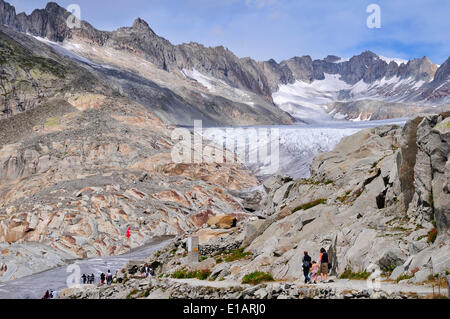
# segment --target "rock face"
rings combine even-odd
[[[232,228],[236,226],[237,220],[235,216],[231,215],[220,215],[218,216],[214,216],[209,218],[207,222],[208,225],[218,227],[216,228],[227,229]]]
[[[169,127],[147,109],[110,88],[89,72],[30,37],[6,30],[9,35],[0,32],[0,39],[7,63],[1,67],[7,72],[8,82],[17,88],[10,94],[25,95],[36,104],[28,110],[17,109],[8,104],[8,116],[0,120],[0,233],[1,263],[8,264],[8,272],[1,275],[0,280],[10,280],[59,265],[69,259],[120,254],[145,244],[150,238],[161,235],[176,235],[195,230],[204,225],[210,216],[232,214],[242,221],[248,217],[239,197],[231,194],[256,185],[257,180],[237,163],[211,164],[178,164],[172,161],[172,150],[175,144],[171,137],[174,127]],[[37,91],[20,91],[17,84],[19,75],[28,79]],[[131,236],[128,240],[124,233],[131,226]],[[204,140],[204,145],[213,148],[218,147]],[[222,226],[230,221],[226,218],[218,223]],[[32,51],[42,47],[41,56]]]
[[[449,167],[450,167],[448,155],[450,151],[449,136],[450,138],[450,125],[449,112],[440,115],[428,116],[424,118],[420,117],[409,123],[410,130],[416,130],[416,135],[414,140],[415,146],[410,152],[415,161],[414,171],[409,170],[400,175],[400,178],[406,179],[406,173],[410,183],[410,189],[408,195],[411,200],[408,206],[408,213],[416,216],[419,215],[428,220],[435,220],[438,234],[445,234],[449,235],[450,206],[449,179],[450,174]]]
[[[0,99],[0,120],[34,108],[46,101],[49,97],[54,97],[69,87],[82,91],[95,92],[106,88],[88,72],[78,67],[71,61],[58,55],[43,44],[18,33],[11,34],[9,29],[0,26],[0,60],[1,64],[0,69],[1,80],[0,87],[1,94]]]

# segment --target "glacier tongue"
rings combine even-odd
[[[259,157],[257,163],[249,162],[251,155],[260,152],[261,145],[249,142],[248,136],[250,131],[256,129],[259,135],[259,129],[279,130],[279,163],[277,171],[282,174],[287,174],[295,178],[308,178],[310,175],[310,165],[315,156],[323,152],[327,152],[333,150],[338,143],[345,137],[356,133],[361,130],[366,128],[392,124],[403,126],[407,119],[393,119],[389,120],[362,122],[342,122],[336,121],[328,122],[323,125],[303,125],[281,126],[265,126],[230,128],[223,127],[214,129],[226,131],[236,141],[245,140],[245,156],[240,156],[240,160],[249,168],[253,170],[257,176],[263,179],[270,176],[264,172],[268,164],[262,162]],[[210,139],[220,145],[225,145],[222,134],[206,134],[205,138]],[[268,150],[271,147],[266,146]]]

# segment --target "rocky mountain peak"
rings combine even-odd
[[[334,63],[340,60],[341,60],[341,58],[337,56],[333,55],[329,55],[323,60],[326,62]]]
[[[434,81],[437,82],[443,82],[450,78],[450,56],[438,69],[436,72]]]
[[[45,8],[46,11],[59,11],[61,9],[65,10],[56,3],[54,2],[48,2]]]
[[[132,28],[138,31],[147,32],[149,31],[154,34],[154,32],[150,27],[148,23],[144,20],[140,18],[137,18],[134,22],[132,26]]]
[[[430,61],[427,56],[425,56],[419,59],[413,59],[408,62],[406,66],[402,65],[400,68],[400,70],[402,77],[414,77],[418,80],[422,80],[429,81],[433,79],[437,69],[437,66]]]

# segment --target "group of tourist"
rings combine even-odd
[[[113,280],[113,276],[110,270],[108,269],[107,273],[101,273],[100,278],[100,284],[102,285],[106,282],[107,285],[111,285],[111,284]],[[83,274],[81,277],[82,283],[86,285],[87,284],[95,284],[95,275],[93,274],[89,275]],[[56,298],[56,292],[52,290],[47,290],[42,299],[52,299]]]
[[[151,277],[155,276],[154,271],[149,265],[146,264],[142,266],[140,270],[141,277],[145,277],[145,278],[150,276]]]
[[[101,273],[100,276],[100,283],[102,286],[105,282],[106,280],[107,285],[111,285],[111,284],[113,280],[113,276],[110,270],[108,269],[107,273]],[[95,284],[95,275],[93,274],[89,275],[83,274],[81,277],[83,285],[84,284]]]
[[[95,282],[95,278],[94,274],[89,275],[83,274],[81,277],[83,284],[94,284]]]
[[[317,283],[319,273],[321,278],[321,282],[328,282],[328,272],[330,267],[330,263],[329,259],[328,254],[324,248],[321,248],[320,251],[319,262],[315,261],[309,256],[306,250],[302,259],[302,266],[305,279],[305,283]]]

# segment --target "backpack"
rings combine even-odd
[[[302,267],[305,268],[310,268],[312,267],[311,258],[312,257],[307,256],[310,258],[305,259],[305,258],[304,256],[304,261]]]

